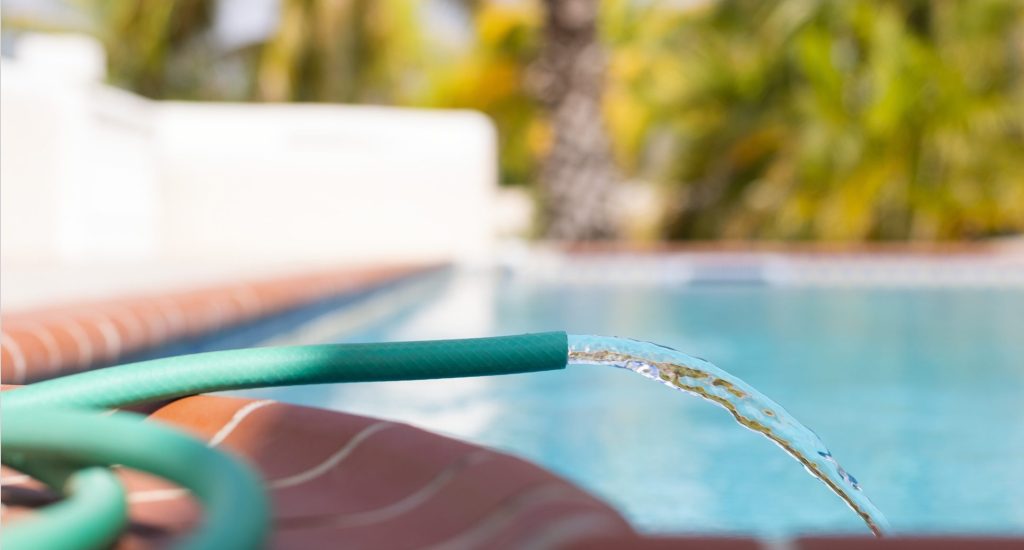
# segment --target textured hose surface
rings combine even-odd
[[[206,392],[259,387],[340,382],[388,381],[511,374],[565,368],[567,356],[567,336],[563,331],[487,338],[414,342],[324,345],[250,349],[196,354],[141,362],[87,372],[33,384],[3,397],[4,407],[9,410],[25,406],[52,406],[109,408]]]
[[[258,477],[240,462],[178,431],[127,413],[106,416],[84,411],[31,409],[3,415],[2,422],[4,461],[16,467],[40,457],[52,459],[56,457],[73,464],[106,466],[117,464],[158,475],[191,490],[204,505],[205,516],[203,524],[182,546],[195,549],[243,549],[260,547],[267,531],[269,508]],[[3,536],[4,548],[81,548],[102,545],[104,537],[118,534],[125,521],[124,494],[115,478],[116,490],[109,488],[113,476],[107,470],[100,474],[90,467],[74,475],[73,480],[89,472],[89,486],[73,487],[71,498],[44,509],[40,518],[5,527]],[[101,509],[86,511],[85,504]],[[102,489],[90,496],[87,490]]]

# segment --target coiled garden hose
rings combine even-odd
[[[64,500],[48,507],[43,517],[23,520],[14,527],[6,526],[0,538],[4,546],[15,548],[36,548],[43,540],[49,550],[104,547],[112,543],[126,523],[126,506],[124,489],[116,477],[103,467],[87,467],[70,475],[64,485],[68,496]],[[3,445],[17,445],[17,436],[11,437],[7,430],[17,431],[18,427],[4,423]]]
[[[1,394],[3,463],[44,481],[67,496],[64,501],[44,508],[37,517],[3,528],[4,549],[37,548],[49,549],[105,547],[118,536],[126,523],[124,493],[117,479],[107,467],[117,464],[156,474],[190,489],[204,505],[205,522],[181,547],[219,549],[261,547],[267,533],[269,507],[259,478],[247,465],[175,430],[127,413],[100,415],[99,410],[214,391],[274,386],[345,382],[384,381],[498,375],[560,369],[566,367],[568,346],[564,331],[499,337],[457,340],[368,344],[344,344],[251,349],[197,354],[141,362],[87,372],[41,382]]]
[[[205,522],[188,545],[194,549],[253,548],[261,545],[267,530],[268,506],[258,477],[248,468],[231,458],[176,430],[151,422],[143,422],[138,415],[119,414],[103,416],[94,412],[35,408],[4,413],[3,430],[4,462],[13,447],[16,455],[26,454],[29,461],[35,457],[58,458],[66,463],[105,466],[117,464],[157,475],[190,489],[205,505]],[[89,467],[71,476],[70,496],[36,518],[6,528],[2,538],[5,548],[57,548],[64,549],[105,547],[117,537],[126,522],[124,492],[115,476],[106,469]],[[12,461],[23,468],[22,460]],[[29,462],[26,471],[33,472]]]

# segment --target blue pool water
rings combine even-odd
[[[628,336],[661,343],[705,358],[752,384],[816,432],[890,520],[894,531],[917,533],[1024,533],[1024,289],[849,289],[709,284],[693,286],[592,284],[576,286],[497,275],[446,275],[352,305],[281,336],[276,342],[399,340],[473,336],[550,330]],[[864,525],[844,504],[769,441],[738,426],[725,411],[620,370],[575,367],[565,371],[495,378],[288,388],[248,392],[292,402],[396,419],[508,451],[542,465],[570,479],[613,504],[640,530],[651,532],[720,532],[770,536],[822,531],[865,533]]]

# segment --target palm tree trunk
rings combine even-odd
[[[604,83],[604,53],[597,37],[596,22],[599,4],[596,0],[545,0],[545,35],[541,53],[532,71],[535,92],[548,111],[553,127],[553,146],[543,164],[541,176],[545,237],[566,240],[583,240],[613,238],[618,234],[612,208],[612,196],[619,182],[619,175],[611,155],[611,149],[602,114],[602,98]]]

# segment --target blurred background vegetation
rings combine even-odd
[[[604,52],[601,103],[612,155],[623,185],[654,188],[660,208],[653,238],[687,239],[947,240],[1005,235],[1024,232],[1024,3],[1019,0],[709,0],[705,1],[607,0],[600,3],[596,37]],[[245,39],[225,39],[222,29],[227,4],[245,3],[208,0],[76,0],[87,29],[105,42],[111,82],[155,99],[345,102],[478,109],[492,116],[500,135],[501,182],[534,188],[556,131],[532,84],[545,48],[545,10],[558,1],[279,0],[260,3],[273,8],[272,24]],[[31,29],[38,22],[4,15],[5,30]]]

